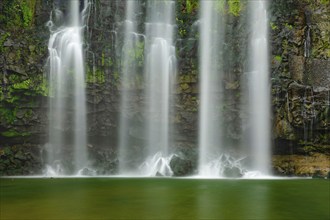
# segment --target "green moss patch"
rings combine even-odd
[[[2,136],[11,138],[14,137],[24,137],[32,135],[28,132],[18,132],[14,130],[10,130],[8,131],[2,132],[1,134]]]
[[[5,29],[10,29],[10,30],[22,28],[27,28],[32,26],[35,12],[36,0],[3,0],[0,4],[1,13],[0,16],[0,23],[3,24]]]

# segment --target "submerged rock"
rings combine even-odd
[[[227,165],[224,169],[223,174],[224,177],[231,178],[239,178],[243,176],[243,174],[242,174],[240,169],[237,167],[227,167]]]
[[[193,170],[192,162],[190,160],[184,159],[175,155],[174,155],[171,160],[170,162],[170,166],[173,172],[173,175],[176,176],[183,176],[192,174]]]
[[[87,168],[84,168],[78,172],[78,175],[87,176],[96,176],[97,174],[97,172],[96,171],[86,167]]]
[[[325,178],[325,177],[321,170],[317,170],[313,173],[312,178],[315,179],[321,179]]]

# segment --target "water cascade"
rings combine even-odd
[[[70,1],[67,23],[56,28],[56,21],[60,21],[63,15],[58,9],[56,14],[52,14],[51,19],[48,24],[51,34],[48,46],[49,54],[49,81],[51,98],[49,105],[49,142],[47,146],[47,166],[46,175],[69,175],[81,173],[81,170],[88,166],[88,162],[86,132],[86,108],[85,85],[85,77],[83,47],[83,32],[84,18],[88,10],[88,1],[85,0],[84,4],[85,8],[80,13],[80,1]]]
[[[200,87],[198,175],[206,177],[228,177],[245,175],[270,174],[270,95],[268,61],[268,28],[267,1],[257,0],[248,2],[250,18],[249,29],[251,33],[247,48],[248,72],[236,74],[228,61],[234,54],[231,43],[232,29],[228,28],[227,19],[231,22],[226,9],[227,1],[200,1],[200,36],[199,57]],[[175,1],[140,1],[126,0],[126,16],[123,25],[123,35],[120,71],[120,108],[118,146],[119,175],[155,176],[156,175],[169,176],[173,174],[170,165],[173,153],[169,147],[173,145],[171,121],[173,101],[172,96],[175,84],[177,59],[174,36],[176,28],[175,17]],[[81,1],[71,1],[66,24],[57,25],[65,16],[58,9],[49,23],[51,34],[49,45],[50,86],[51,94],[47,171],[48,175],[62,175],[83,174],[88,166],[86,131],[86,116],[85,77],[82,33],[88,11],[89,2],[85,0],[84,4],[85,8],[80,12]],[[245,136],[239,144],[229,138],[226,119],[228,115],[225,109],[238,90],[227,89],[227,80],[233,78],[231,74],[239,75],[242,97],[233,101],[236,106],[241,105],[241,109],[235,109],[236,119],[247,112],[248,118],[239,122]],[[141,117],[136,125],[136,105]],[[145,7],[144,29],[140,20]],[[135,103],[138,98],[141,102]]]
[[[121,63],[122,67],[121,76],[121,92],[120,119],[119,142],[118,146],[119,148],[119,173],[122,175],[135,175],[138,173],[137,166],[142,161],[134,161],[137,157],[135,153],[132,149],[134,145],[134,141],[131,135],[132,126],[133,123],[130,117],[134,112],[130,105],[135,96],[134,91],[136,78],[138,74],[137,66],[139,61],[135,60],[139,49],[141,55],[142,53],[141,45],[144,45],[144,36],[137,33],[137,15],[139,12],[139,6],[140,2],[131,0],[126,2],[126,14],[124,38],[124,43],[122,51],[122,59]]]
[[[260,172],[263,175],[270,175],[270,160],[271,162],[270,154],[270,141],[271,137],[270,132],[271,128],[270,123],[270,117],[271,107],[269,71],[268,46],[268,26],[267,1],[261,0],[257,1],[250,1],[250,10],[251,14],[250,21],[252,35],[250,38],[250,46],[249,50],[250,58],[249,84],[248,88],[250,112],[249,122],[250,128],[250,146],[251,150],[250,154],[252,158],[251,170]]]
[[[240,82],[242,95],[240,99],[228,101],[228,96],[240,94],[230,94],[228,82],[232,77],[227,74],[236,74],[225,59],[232,54],[225,50],[231,47],[231,41],[227,39],[232,33],[226,26],[226,18],[230,19],[228,14],[225,10],[225,1],[200,1],[200,72],[199,147],[199,176],[208,177],[230,177],[264,175],[269,175],[270,151],[270,92],[268,62],[268,29],[267,1],[249,1],[250,23],[246,24],[251,30],[250,42],[248,46],[248,71],[242,75]],[[241,106],[236,117],[242,117],[247,114],[247,119],[242,119],[240,123],[243,137],[241,143],[236,143],[228,137],[228,127],[238,125],[227,124],[226,119],[231,113],[226,112],[226,108],[237,101]]]
[[[223,77],[223,73],[222,68],[219,64],[221,59],[221,47],[223,43],[223,37],[224,31],[223,24],[224,17],[216,10],[217,6],[217,1],[200,1],[201,5],[200,32],[200,107],[199,144],[199,176],[219,176],[223,171],[222,162],[226,162],[226,157],[223,153],[223,143],[221,121],[222,115],[218,113],[223,99],[222,94],[221,81]]]
[[[147,157],[145,161],[141,166],[141,172],[145,175],[156,175],[157,173],[163,175],[171,175],[171,170],[169,166],[170,154],[169,150],[170,142],[169,134],[170,130],[169,121],[171,97],[171,92],[175,76],[176,66],[175,49],[173,39],[175,27],[175,1],[151,1],[147,1],[147,17],[145,25],[146,36],[145,47],[145,61],[146,99],[146,107],[147,127],[146,131],[147,147]]]
[[[135,41],[134,36],[136,25],[134,17],[135,13],[135,1],[127,1],[126,11],[125,30],[125,35],[123,51],[122,72],[121,78],[122,82],[121,106],[120,119],[119,144],[119,172],[124,173],[129,172],[131,168],[127,165],[127,161],[130,157],[129,150],[129,122],[126,118],[127,110],[129,102],[129,92],[127,91],[129,88],[129,83],[130,75],[133,75],[135,70],[133,65],[131,68],[129,57],[130,58],[129,52],[134,49],[134,45]]]

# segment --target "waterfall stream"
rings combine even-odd
[[[249,96],[250,116],[249,120],[251,141],[250,145],[251,151],[250,153],[252,160],[250,169],[260,172],[263,175],[270,175],[270,160],[271,162],[270,143],[271,138],[270,133],[271,129],[270,118],[271,107],[269,66],[268,35],[268,24],[267,1],[261,0],[257,1],[250,1],[250,8],[251,13],[250,22],[252,34],[250,40],[250,51],[249,49],[250,59],[249,90]]]
[[[270,175],[270,105],[270,98],[267,0],[248,1],[249,21],[242,22],[250,31],[245,40],[240,39],[240,43],[245,43],[248,52],[235,51],[235,45],[229,39],[236,33],[228,23],[233,24],[235,19],[226,8],[227,1],[215,1],[199,0],[200,20],[193,25],[199,25],[198,81],[199,89],[199,102],[198,149],[198,166],[195,172],[200,177],[234,177],[264,175]],[[103,74],[118,74],[120,102],[118,114],[118,139],[117,143],[118,175],[157,176],[172,176],[173,172],[170,163],[175,153],[174,127],[171,121],[174,116],[174,97],[178,66],[176,43],[177,30],[176,11],[177,2],[173,0],[156,1],[152,0],[128,0],[123,4],[116,2],[119,12],[125,4],[125,17],[116,28],[111,29],[107,34],[114,34],[106,53],[102,53],[102,66],[109,53],[117,53],[113,56],[118,58],[118,69],[105,69]],[[49,53],[49,80],[51,96],[49,106],[49,142],[46,147],[47,157],[46,175],[90,175],[96,172],[89,162],[87,147],[87,110],[86,103],[84,41],[91,40],[93,36],[83,37],[91,2],[85,1],[69,1],[69,10],[54,10],[48,23],[51,34],[48,45]],[[227,62],[233,56],[244,57],[245,73],[236,70],[237,66]],[[88,51],[92,56],[94,66],[98,55],[92,51]],[[106,83],[112,86],[111,77],[107,77]],[[240,118],[233,123],[227,117]],[[235,133],[237,127],[245,134]],[[94,79],[96,70],[93,66]],[[233,106],[234,110],[226,111]]]
[[[49,56],[49,81],[51,97],[49,105],[49,142],[47,148],[48,153],[46,175],[67,175],[78,174],[80,171],[88,166],[88,162],[86,132],[86,108],[84,55],[83,48],[83,23],[86,10],[88,6],[88,1],[84,2],[85,9],[80,13],[80,1],[70,1],[68,16],[68,22],[59,27],[54,27],[54,23],[51,19],[48,25],[51,31],[50,39],[48,44]],[[57,15],[62,16],[62,13],[56,13],[55,20]]]
[[[147,137],[148,157],[146,162],[151,166],[143,165],[144,169],[143,173],[154,175],[159,171],[163,175],[168,175],[164,172],[170,172],[170,168],[166,158],[170,156],[169,147],[170,145],[169,128],[170,97],[173,80],[175,76],[175,49],[173,40],[175,24],[175,1],[148,1],[147,10],[147,19],[145,24],[146,36],[145,54],[146,60],[145,66],[147,87],[146,92],[147,103],[146,110],[148,116]],[[166,167],[165,171],[154,169],[156,168]],[[160,165],[152,165],[156,163]],[[152,159],[156,157],[157,159]]]
[[[245,88],[241,92],[243,93],[241,102],[248,103],[240,109],[241,114],[247,112],[248,116],[247,120],[242,122],[242,131],[245,126],[246,139],[238,146],[232,146],[225,136],[226,128],[231,125],[225,124],[225,117],[229,116],[224,110],[228,104],[224,99],[226,87],[224,81],[225,81],[224,70],[228,65],[225,61],[225,56],[230,56],[230,54],[223,54],[228,41],[224,42],[224,35],[228,34],[225,27],[228,14],[223,10],[219,10],[218,6],[219,2],[213,1],[201,1],[200,16],[201,21],[200,28],[200,104],[199,147],[199,176],[214,177],[229,177],[263,175],[269,175],[270,159],[270,88],[268,60],[268,26],[267,1],[249,1],[250,21],[248,24],[252,33],[250,37],[250,44],[247,58],[250,62],[246,76],[242,77],[240,83]]]

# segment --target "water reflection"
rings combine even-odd
[[[220,198],[215,205],[214,200],[210,197],[214,196],[208,189],[207,185],[203,184],[197,188],[199,192],[197,197],[197,201],[198,217],[200,219],[211,219],[215,217],[213,216],[216,216],[220,219],[224,217],[224,213],[223,204],[221,197],[218,198]]]
[[[268,193],[269,189],[267,184],[242,184],[243,181],[237,182],[237,180],[221,180],[221,181],[226,183],[227,187],[219,187],[217,191],[211,190],[210,191],[207,183],[202,184],[198,188],[197,197],[198,219],[240,219],[244,218],[263,219],[267,219],[268,201]],[[216,183],[220,180],[211,180]]]
[[[72,179],[66,178],[64,179],[0,179],[0,189],[1,219],[219,219],[329,219],[330,204],[329,180],[251,180],[203,179],[133,178],[78,178]]]

